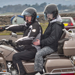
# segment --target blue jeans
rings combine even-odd
[[[45,56],[54,52],[54,50],[47,46],[43,48],[36,53],[35,59],[34,70],[37,71],[43,71],[43,56]]]

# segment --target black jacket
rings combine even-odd
[[[42,40],[40,42],[42,47],[49,46],[50,47],[55,51],[57,51],[58,44],[58,40],[59,40],[62,34],[62,30],[64,27],[62,23],[58,22],[55,22],[51,23],[50,25],[50,22],[42,37]]]
[[[41,46],[37,46],[33,45],[33,42],[37,40],[35,39],[39,39],[40,40],[41,39],[42,29],[40,25],[36,20],[34,23],[30,24],[24,23],[26,24],[16,25],[12,25],[6,28],[6,30],[13,31],[13,32],[17,32],[22,31],[24,33],[22,38],[19,39],[15,42],[19,45],[29,45],[27,46],[31,45],[30,48],[31,46],[36,48],[37,49],[41,48],[39,47]]]

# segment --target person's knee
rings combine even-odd
[[[18,55],[16,54],[14,54],[12,59],[15,60],[19,59],[18,58]]]
[[[36,58],[37,56],[39,58],[41,55],[40,51],[39,53],[38,51],[36,54]]]

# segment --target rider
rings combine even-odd
[[[37,71],[36,75],[40,75],[43,74],[43,56],[45,56],[54,52],[57,51],[58,44],[58,40],[59,40],[62,34],[62,30],[64,27],[62,23],[62,20],[59,14],[58,13],[58,9],[56,5],[54,4],[50,4],[46,6],[44,10],[44,13],[46,20],[47,18],[49,23],[48,26],[45,31],[43,35],[41,40],[37,39],[37,41],[33,43],[33,44],[37,46],[37,45],[41,45],[42,47],[42,49],[37,52],[35,58],[35,64],[34,66],[35,68],[36,73]]]
[[[22,63],[21,60],[26,60],[24,61],[29,60],[34,58],[37,51],[38,50],[40,49],[40,46],[37,46],[33,45],[33,42],[37,39],[41,40],[39,39],[41,39],[42,30],[40,25],[36,19],[37,13],[35,9],[31,7],[30,7],[26,9],[25,9],[22,14],[24,16],[25,24],[17,25],[12,25],[6,28],[8,30],[15,32],[19,31],[23,31],[24,32],[23,37],[19,39],[16,41],[15,42],[17,46],[18,44],[18,48],[15,48],[19,51],[21,51],[13,55],[13,62],[18,73],[19,73],[19,69],[20,71],[20,75],[25,75],[26,74]]]

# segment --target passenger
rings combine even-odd
[[[12,25],[6,28],[8,30],[16,32],[21,31],[25,32],[24,33],[22,38],[18,39],[15,43],[15,44],[20,46],[17,48],[16,49],[20,52],[13,55],[13,62],[18,73],[19,73],[20,70],[20,75],[26,75],[23,64],[22,65],[22,60],[28,61],[29,60],[33,59],[34,58],[37,51],[38,50],[40,49],[40,46],[36,46],[32,44],[34,43],[31,42],[33,42],[37,39],[41,40],[39,39],[41,39],[41,34],[42,30],[41,27],[36,19],[37,13],[35,9],[31,7],[28,8],[24,10],[22,15],[24,15],[24,21],[25,19],[26,23],[22,25]]]
[[[36,54],[35,59],[35,63],[34,67],[36,72],[38,72],[34,75],[39,75],[43,74],[43,56],[45,56],[52,53],[57,51],[58,44],[58,40],[59,40],[62,34],[62,30],[64,27],[62,24],[62,20],[59,14],[58,13],[58,9],[56,5],[54,4],[50,4],[46,6],[44,10],[44,13],[46,20],[47,18],[49,23],[48,26],[45,31],[43,35],[41,40],[37,39],[37,41],[33,43],[33,44],[37,46],[37,45],[41,45],[42,49],[39,50]]]

